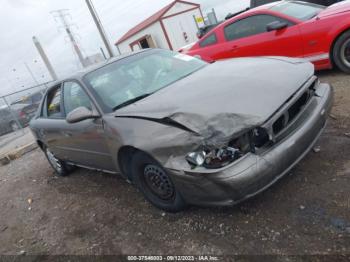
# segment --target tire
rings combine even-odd
[[[10,123],[10,128],[12,131],[13,132],[17,131],[21,128],[20,127],[17,122],[13,121],[11,122]]]
[[[346,73],[350,74],[350,30],[342,34],[336,41],[332,51],[332,57],[334,62],[339,69]]]
[[[57,175],[60,176],[66,176],[72,171],[71,167],[64,162],[65,161],[60,160],[54,156],[54,155],[50,150],[48,147],[44,147],[43,150],[48,161],[51,166],[54,170]]]
[[[156,207],[165,211],[170,212],[177,212],[181,211],[185,209],[187,205],[183,198],[171,180],[165,169],[155,160],[150,156],[142,152],[137,152],[133,155],[132,162],[132,179],[135,184],[144,195],[147,200]]]

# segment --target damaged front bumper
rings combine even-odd
[[[327,84],[321,84],[317,92],[318,94],[313,97],[302,115],[298,119],[299,123],[298,127],[282,139],[265,150],[258,151],[255,153],[249,153],[235,162],[227,166],[220,169],[210,170],[182,170],[168,169],[176,186],[188,203],[199,205],[208,205],[223,206],[235,204],[250,198],[266,189],[287,173],[309,152],[321,134],[325,126],[328,114],[330,111],[333,99],[333,88]]]

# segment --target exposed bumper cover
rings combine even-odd
[[[321,84],[317,92],[318,96],[314,97],[308,107],[299,121],[302,121],[299,127],[281,141],[259,154],[255,154],[249,153],[234,163],[219,170],[212,170],[208,173],[188,172],[173,170],[169,170],[173,180],[184,197],[189,203],[199,205],[232,205],[254,196],[269,187],[282,177],[302,159],[310,150],[317,140],[326,124],[327,116],[331,108],[333,97],[333,88],[327,84]]]

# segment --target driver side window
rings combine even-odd
[[[89,109],[90,110],[92,110],[92,104],[90,99],[86,93],[83,89],[78,83],[74,82],[65,82],[63,85],[63,100],[65,112],[66,116],[67,115],[74,110],[79,107],[85,107]]]
[[[61,99],[61,87],[60,85],[49,91],[49,92],[46,99],[47,103],[46,110],[46,114],[48,118],[57,119],[62,118]]]
[[[224,28],[224,32],[226,40],[229,41],[251,36],[267,32],[267,25],[273,22],[286,22],[290,27],[293,23],[282,18],[270,15],[254,15],[249,17],[248,17],[228,25]]]

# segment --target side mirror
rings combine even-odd
[[[278,30],[280,30],[289,26],[288,25],[286,22],[275,21],[270,23],[269,23],[266,28],[266,29],[268,32]]]
[[[69,123],[75,123],[88,119],[95,119],[100,117],[98,113],[90,110],[88,108],[84,107],[79,107],[75,109],[68,114],[66,120]]]

